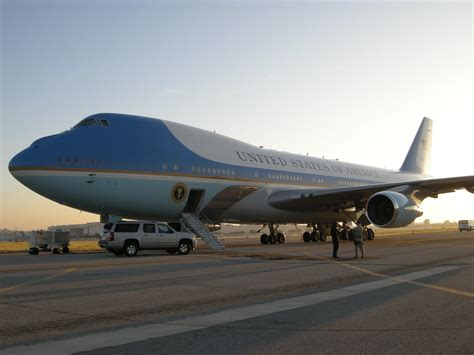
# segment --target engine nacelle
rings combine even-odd
[[[366,209],[366,214],[370,222],[375,226],[381,228],[394,228],[407,226],[424,213],[417,204],[417,203],[407,196],[398,192],[390,191],[382,191],[371,196],[367,202]]]

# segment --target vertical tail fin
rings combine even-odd
[[[400,169],[402,171],[420,174],[427,174],[429,170],[431,161],[432,126],[433,122],[430,118],[425,117],[422,122],[415,137],[403,163]]]

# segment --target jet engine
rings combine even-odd
[[[366,214],[370,222],[375,226],[381,228],[394,228],[407,226],[424,213],[413,199],[403,194],[393,191],[382,191],[371,196],[367,202],[366,209]]]

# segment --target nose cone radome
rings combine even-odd
[[[61,135],[57,134],[41,138],[32,143],[31,146],[21,151],[12,158],[9,163],[9,170],[12,175],[16,177],[16,172],[27,170],[35,170],[54,166],[57,147],[55,145]]]
[[[24,150],[15,155],[10,161],[8,166],[10,173],[14,176],[15,176],[15,172],[25,168],[31,163],[31,153],[29,152],[30,148],[28,148]]]

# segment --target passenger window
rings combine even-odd
[[[139,224],[117,224],[115,228],[114,232],[132,233],[136,233],[137,232],[139,228]]]
[[[161,233],[173,233],[173,231],[167,226],[162,224],[158,224],[158,231]]]
[[[144,224],[143,227],[143,232],[146,233],[156,233],[156,228],[154,224]]]

